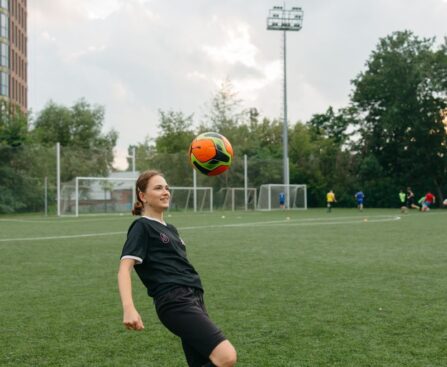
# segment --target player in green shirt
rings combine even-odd
[[[407,213],[408,209],[406,205],[406,195],[404,191],[404,190],[401,189],[399,193],[400,207],[401,213]]]

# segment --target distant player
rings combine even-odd
[[[430,210],[430,206],[431,206],[435,203],[436,199],[435,194],[434,196],[431,192],[427,192],[422,203],[422,206],[421,211],[426,212]]]
[[[361,211],[363,211],[363,207],[364,197],[365,197],[363,192],[362,191],[358,191],[354,196],[356,200],[358,209]]]
[[[327,212],[330,213],[331,211],[332,206],[336,201],[335,192],[334,194],[333,190],[331,190],[326,194],[327,208]]]
[[[409,187],[407,187],[407,194],[406,207],[409,209],[416,209],[420,210],[420,208],[419,206],[415,204],[415,196],[411,188]]]
[[[406,207],[407,198],[406,200],[406,195],[404,191],[404,190],[401,189],[399,193],[400,209],[402,214],[403,213],[407,213],[408,209],[407,205]]]
[[[279,205],[281,209],[285,209],[285,194],[284,192],[280,192],[279,197]]]

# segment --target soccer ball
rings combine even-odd
[[[232,163],[233,155],[233,149],[229,141],[222,135],[215,132],[206,132],[196,137],[192,142],[189,149],[189,154],[191,165],[204,175],[213,176],[218,175],[229,169]]]
[[[446,206],[447,206],[447,200],[446,198],[443,202],[443,205]]]

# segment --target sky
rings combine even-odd
[[[276,118],[282,115],[282,87],[283,79],[282,32],[266,30],[266,19],[272,6],[301,7],[304,13],[303,26],[300,32],[287,32],[287,70],[288,118],[291,123],[308,121],[314,113],[323,113],[330,105],[336,109],[347,106],[352,89],[351,80],[365,69],[365,64],[380,39],[396,31],[409,30],[419,37],[436,37],[440,43],[447,34],[447,0],[293,0],[286,1],[257,0],[28,0],[28,65],[29,107],[34,117],[50,100],[70,107],[83,97],[93,105],[105,107],[104,134],[114,128],[119,134],[116,152],[116,168],[125,168],[124,158],[128,146],[155,138],[159,132],[158,110],[172,110],[194,115],[194,120],[198,123],[224,80],[229,80],[242,103],[242,107],[257,108],[262,117]]]

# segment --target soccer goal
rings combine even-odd
[[[257,192],[256,188],[247,188],[247,201],[246,201],[245,191],[245,187],[230,187],[228,188],[224,188],[221,190],[225,193],[222,208],[225,210],[233,210],[231,211],[240,210],[245,210],[249,209],[254,210],[256,209],[257,197]]]
[[[272,210],[281,209],[280,204],[280,195],[282,192],[285,196],[284,207],[288,209],[307,209],[307,186],[294,184],[289,185],[279,184],[266,184],[260,186],[259,197],[257,207],[258,210]]]
[[[136,200],[135,191],[136,178],[126,177],[77,177],[70,182],[63,184],[61,190],[61,215],[68,215],[95,214],[118,213],[130,213]],[[169,210],[183,210],[206,211],[212,211],[213,207],[213,196],[211,187],[175,187],[170,187],[171,197]]]
[[[76,177],[71,181],[63,184],[61,188],[61,214],[64,215],[97,214],[114,213],[129,213],[131,210],[136,199],[135,194],[135,186],[136,178],[128,177]]]
[[[170,187],[171,197],[169,211],[184,211],[188,210],[199,211],[213,211],[213,191],[212,187],[178,187],[174,186]]]

